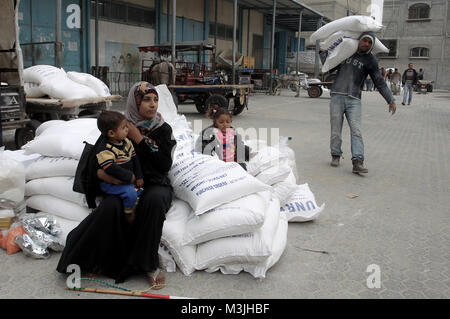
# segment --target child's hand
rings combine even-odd
[[[140,188],[141,186],[142,188],[144,184],[144,180],[142,179],[137,179],[136,182],[136,186]]]

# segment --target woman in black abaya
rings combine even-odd
[[[157,111],[158,107],[158,95],[156,89],[150,84],[146,82],[138,82],[131,88],[128,97],[125,115],[129,121],[129,130],[128,137],[133,143],[144,173],[144,190],[135,211],[131,224],[124,218],[123,203],[119,197],[107,195],[96,209],[79,224],[67,237],[66,245],[57,267],[57,272],[66,273],[68,265],[77,264],[83,272],[104,275],[114,279],[118,283],[125,281],[129,276],[142,273],[147,277],[152,288],[159,289],[165,286],[165,277],[159,269],[158,247],[160,242],[165,215],[171,206],[172,198],[172,190],[167,174],[172,164],[171,152],[176,143],[172,136],[172,129]],[[120,183],[99,169],[97,173],[99,178],[111,183]]]

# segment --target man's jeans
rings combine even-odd
[[[406,103],[407,98],[408,97],[408,104],[409,103],[411,103],[412,99],[413,90],[413,86],[412,83],[405,83],[403,99],[403,103]],[[409,92],[409,98],[408,95],[408,94]]]
[[[331,95],[330,110],[330,118],[331,130],[330,147],[332,156],[341,156],[342,152],[341,148],[342,142],[342,138],[341,138],[344,114],[350,127],[352,160],[359,159],[364,160],[364,146],[361,131],[361,100],[342,95],[333,94]]]

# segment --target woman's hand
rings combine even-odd
[[[124,183],[121,180],[117,179],[112,176],[108,174],[102,169],[98,169],[97,172],[97,176],[99,179],[111,184],[119,185]]]
[[[128,138],[130,139],[137,144],[138,144],[142,141],[143,137],[139,130],[135,125],[130,122],[128,122]]]
[[[142,179],[137,179],[136,182],[136,186],[140,188],[143,187],[144,183],[144,180]]]

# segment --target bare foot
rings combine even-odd
[[[164,288],[166,285],[166,281],[165,277],[160,269],[158,268],[156,271],[147,273],[148,279],[150,284],[150,288],[156,290],[158,290]]]

